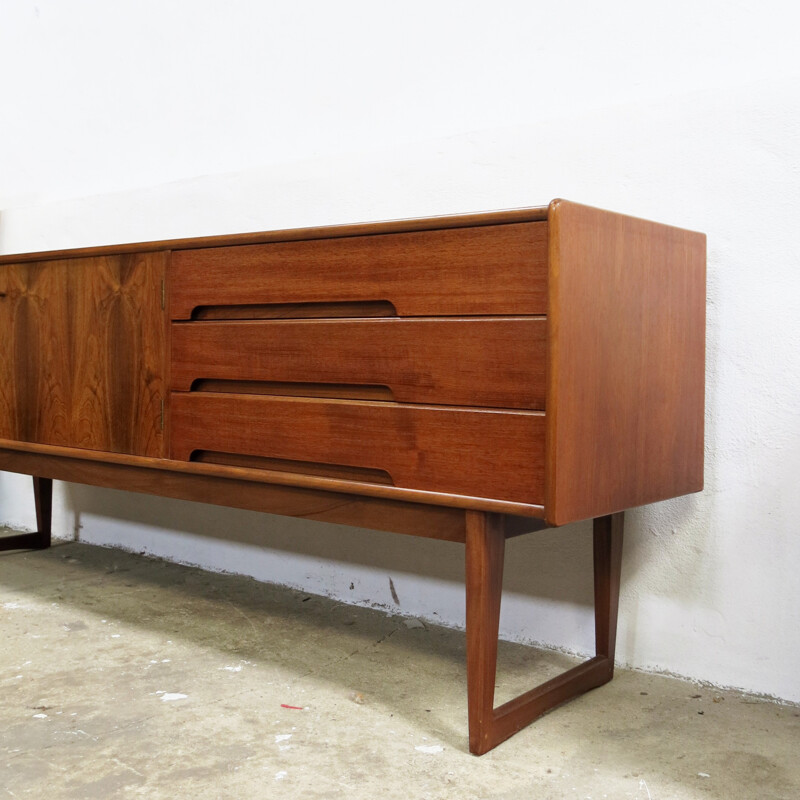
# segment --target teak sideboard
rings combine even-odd
[[[470,751],[483,754],[554,706],[610,680],[613,675],[624,509],[701,490],[703,482],[705,236],[557,199],[548,206],[502,212],[2,256],[0,260],[0,469],[33,475],[38,531],[0,539],[1,549],[49,546],[53,478],[464,543],[466,547],[467,671]],[[519,533],[594,518],[596,657],[496,709],[493,705],[505,539]]]

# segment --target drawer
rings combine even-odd
[[[205,460],[293,472],[357,479],[387,483],[404,488],[536,504],[543,503],[544,414],[530,411],[498,411],[409,405],[381,402],[353,401],[249,395],[177,392],[171,395],[171,455],[177,460]]]
[[[364,316],[517,315],[546,313],[547,222],[529,222],[508,224],[286,242],[179,250],[172,252],[170,310],[172,319]]]
[[[544,408],[544,382],[546,319],[534,317],[479,318],[407,319],[272,320],[241,322],[205,322],[173,323],[171,383],[172,390],[192,390],[395,400],[400,402],[538,409]]]

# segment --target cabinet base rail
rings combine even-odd
[[[517,535],[519,523],[502,514],[482,511],[466,511],[466,624],[469,751],[477,756],[486,753],[552,709],[592,689],[609,682],[613,678],[624,521],[624,511],[597,518],[593,522],[594,590],[595,612],[595,657],[495,708],[494,701],[505,545],[506,538]],[[51,545],[52,479],[33,476],[37,523],[37,531],[0,537],[0,551],[23,549],[45,549]]]

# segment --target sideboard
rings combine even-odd
[[[0,539],[0,549],[49,547],[53,479],[121,489],[447,540],[465,544],[469,748],[483,754],[553,707],[613,678],[624,509],[699,491],[703,483],[705,235],[556,199],[547,206],[499,212],[0,256],[0,470],[33,475],[38,531]],[[493,704],[505,540],[513,535],[593,518],[596,656],[498,708]]]

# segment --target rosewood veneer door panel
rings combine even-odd
[[[546,320],[537,317],[481,318],[406,319],[290,320],[173,323],[171,334],[171,389],[186,391],[193,389],[248,393],[330,396],[486,407],[544,409],[544,384]]]
[[[501,411],[406,405],[392,403],[244,395],[176,392],[171,395],[171,457],[182,460],[225,454],[333,466],[340,466],[385,473],[397,487],[541,505],[543,493],[544,414],[530,411]],[[297,472],[310,472],[299,463]],[[293,472],[288,463],[280,471]],[[248,460],[246,466],[256,466],[254,461]]]
[[[24,441],[37,441],[45,432],[49,432],[51,443],[64,444],[58,433],[64,428],[69,415],[69,362],[66,342],[45,298],[67,295],[64,270],[43,271],[32,264],[7,264],[0,266],[0,438]]]
[[[370,308],[385,303],[384,312],[401,316],[508,315],[544,314],[546,309],[547,222],[528,222],[450,229],[174,251],[172,256],[170,309],[172,319],[186,319],[219,312],[221,307],[231,307],[231,314],[239,317],[254,316],[374,316],[352,311],[358,303]],[[337,314],[331,304],[343,304],[343,312]],[[315,312],[314,304],[323,306]]]
[[[165,388],[165,325],[161,302],[161,287],[167,253],[141,254],[69,259],[0,266],[0,311],[0,331],[4,338],[0,366],[0,429],[4,438],[40,443],[157,457],[164,455],[161,406]]]

